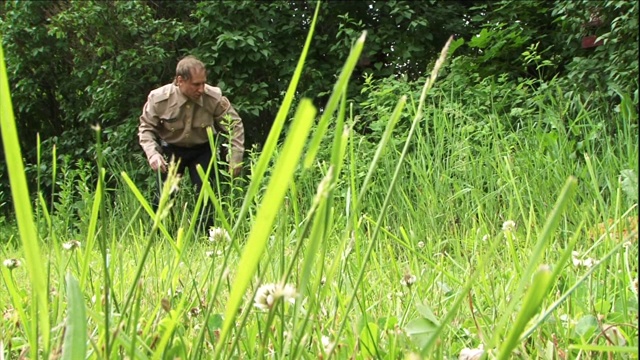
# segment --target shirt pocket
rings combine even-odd
[[[206,128],[215,126],[214,125],[214,123],[213,116],[207,112],[202,109],[198,109],[201,111],[196,111],[194,115],[194,119],[193,124],[194,128],[201,129],[205,130]]]
[[[159,116],[159,121],[161,126],[165,129],[169,131],[174,131],[185,128],[184,122],[180,113],[179,109],[176,110],[168,112]]]

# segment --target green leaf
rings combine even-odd
[[[362,330],[360,334],[360,343],[362,354],[366,357],[374,357],[378,355],[378,341],[379,327],[374,323],[369,322]]]
[[[608,314],[611,309],[612,304],[608,301],[603,299],[599,299],[594,305],[594,310],[599,314]]]
[[[67,312],[66,327],[61,359],[66,360],[71,360],[75,359],[82,360],[86,358],[87,340],[86,315],[84,299],[78,283],[74,276],[68,273],[66,277],[68,307]]]
[[[490,41],[492,37],[492,32],[487,30],[488,29],[482,29],[481,32],[470,40],[469,45],[470,47],[485,48],[488,44]]]
[[[579,336],[584,338],[588,338],[594,333],[598,326],[598,322],[595,316],[591,315],[586,315],[581,318],[576,325],[575,331]]]
[[[638,176],[633,169],[626,169],[621,171],[621,179],[622,177],[621,186],[623,191],[630,199],[634,201],[638,201]]]
[[[427,320],[431,322],[436,326],[440,326],[439,321],[429,306],[423,303],[424,304],[417,304],[416,307],[419,313]]]
[[[223,318],[222,314],[211,314],[208,319],[207,324],[209,331],[213,331],[217,330],[221,328],[223,323]]]
[[[397,317],[380,317],[377,322],[378,326],[384,330],[393,330],[398,323],[398,321]]]
[[[424,348],[430,340],[433,335],[435,334],[437,327],[432,321],[424,318],[418,318],[409,322],[405,327],[405,331],[410,337],[418,349],[419,348]]]
[[[627,316],[619,312],[609,312],[611,313],[607,313],[605,318],[607,323],[623,323],[627,321]]]
[[[449,56],[451,57],[454,53],[456,49],[463,45],[465,41],[464,38],[460,37],[451,43],[449,50]]]

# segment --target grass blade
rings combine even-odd
[[[50,330],[48,296],[44,266],[41,255],[33,215],[19,141],[13,112],[3,49],[0,43],[0,126],[14,207],[20,236],[25,252],[27,270],[31,281],[33,302],[37,313],[37,326],[31,326],[32,332],[28,335],[32,353],[32,357],[36,357],[39,348],[37,342],[39,329],[42,337],[43,351],[43,357],[48,359],[50,346]]]
[[[305,169],[310,167],[320,147],[320,144],[328,127],[330,119],[338,105],[342,95],[346,91],[349,80],[363,49],[366,36],[366,30],[358,39],[350,53],[332,93],[330,98],[318,124],[316,132],[310,144],[305,158],[304,165]]]
[[[307,38],[291,81],[289,85],[281,106],[272,125],[261,154],[254,169],[252,169],[252,179],[237,218],[237,221],[233,229],[232,236],[233,237],[244,216],[249,209],[251,203],[261,184],[262,179],[274,152],[288,113],[290,109],[296,90],[312,40],[320,8],[320,1],[318,1]]]
[[[566,182],[562,190],[552,211],[548,217],[546,222],[539,236],[538,240],[530,257],[530,261],[527,267],[523,272],[522,277],[514,294],[512,302],[508,306],[494,333],[491,345],[487,347],[491,348],[498,342],[498,338],[503,332],[517,302],[523,293],[529,278],[533,274],[538,261],[542,255],[550,237],[557,227],[561,219],[561,215],[572,198],[577,186],[577,179],[571,176]],[[541,289],[535,291],[547,293],[548,288]],[[520,336],[520,331],[517,335]],[[552,281],[549,286],[553,283]]]
[[[518,344],[520,335],[531,318],[535,315],[547,294],[553,282],[552,271],[547,265],[542,265],[534,275],[532,282],[525,296],[522,307],[511,330],[498,355],[498,359],[507,359]]]
[[[277,161],[263,200],[258,211],[256,218],[238,265],[238,273],[230,293],[225,313],[225,319],[217,346],[215,358],[219,358],[223,346],[235,321],[238,308],[241,304],[245,293],[256,270],[261,257],[266,247],[267,243],[276,214],[281,205],[301,155],[317,110],[308,99],[302,99],[292,125],[291,131],[285,141],[282,154]]]
[[[67,311],[66,328],[61,358],[64,360],[81,360],[86,358],[87,340],[86,314],[83,296],[78,282],[72,274],[68,273],[66,277],[68,307]]]

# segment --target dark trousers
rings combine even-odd
[[[168,162],[173,161],[178,165],[177,171],[178,175],[183,176],[187,170],[192,183],[198,194],[202,188],[202,180],[196,169],[197,165],[200,165],[205,173],[212,158],[211,148],[208,142],[194,147],[184,147],[168,144],[163,144],[162,147],[165,157]],[[207,206],[203,206],[200,216],[201,225],[206,229],[214,225],[214,212],[210,202],[207,202]],[[208,178],[211,187],[216,191],[216,179],[219,175],[215,168],[213,163]],[[161,173],[160,181],[158,186],[160,193],[162,190],[163,184],[166,179],[167,173]]]
[[[182,177],[187,169],[188,170],[190,178],[198,193],[202,187],[202,181],[196,169],[197,165],[200,165],[205,172],[212,158],[211,148],[208,142],[203,144],[192,147],[182,147],[169,144],[162,147],[167,161],[175,161],[178,165],[177,173]],[[209,176],[209,180],[211,184],[215,184],[216,178],[215,170],[213,166]],[[166,173],[163,173],[162,181],[164,181],[166,177]]]

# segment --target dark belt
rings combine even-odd
[[[193,150],[204,149],[208,149],[209,147],[209,143],[207,142],[201,144],[197,144],[192,146],[181,146],[173,144],[169,144],[163,141],[162,140],[161,145],[164,149],[165,148],[172,150],[173,149],[188,149]]]

